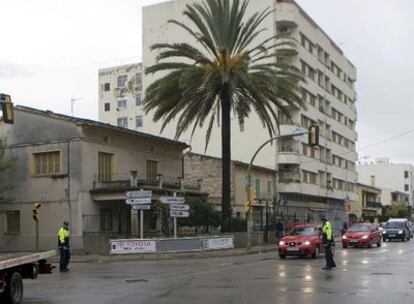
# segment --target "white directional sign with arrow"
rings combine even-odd
[[[183,205],[170,205],[170,210],[183,211],[188,211],[190,210],[190,206],[185,204],[181,204]]]
[[[176,218],[185,218],[189,217],[189,213],[188,211],[172,210],[170,208],[170,216]]]
[[[170,196],[162,196],[164,197],[160,197],[160,199],[161,203],[166,204],[184,204],[184,197]]]

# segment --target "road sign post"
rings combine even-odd
[[[131,205],[131,208],[135,210],[139,210],[139,214],[137,211],[137,229],[139,230],[140,234],[140,238],[143,239],[144,237],[144,210],[146,210],[150,209],[151,202],[152,196],[152,191],[145,191],[141,189],[140,191],[127,191],[125,195],[126,197],[126,204]]]

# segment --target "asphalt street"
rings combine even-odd
[[[201,259],[169,260],[84,264],[72,264],[70,273],[56,273],[40,276],[38,280],[25,280],[25,296],[23,304],[40,304],[63,303],[67,304],[110,303],[166,303],[170,304],[197,303],[249,303],[283,304],[316,303],[320,304],[363,303],[387,304],[412,303],[414,298],[414,240],[405,243],[395,242],[383,244],[381,248],[363,249],[337,249],[335,258],[338,266],[337,270],[323,271],[324,259],[292,258],[280,260],[275,252],[242,256]]]

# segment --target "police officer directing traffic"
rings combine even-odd
[[[330,222],[327,220],[325,216],[323,216],[322,219],[322,234],[323,232],[322,239],[323,245],[325,248],[325,254],[326,266],[322,269],[327,270],[331,270],[331,269],[336,267],[336,264],[333,258],[333,247],[335,246],[333,232]]]
[[[66,221],[64,221],[61,228],[58,233],[58,245],[60,256],[60,272],[67,272],[69,271],[68,266],[70,259],[70,253],[69,234],[70,236],[69,229],[69,223]]]

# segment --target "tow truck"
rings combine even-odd
[[[0,304],[20,304],[23,297],[23,279],[36,279],[39,274],[51,273],[54,266],[47,263],[47,259],[55,255],[57,251],[53,250],[31,253],[10,253],[4,254],[0,253]]]

